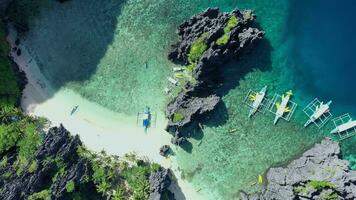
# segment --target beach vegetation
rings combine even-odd
[[[36,193],[34,193],[28,197],[28,200],[51,200],[51,191],[47,189]]]
[[[6,40],[6,34],[4,30],[4,26],[0,21],[0,84],[0,107],[7,105],[15,105],[20,96],[20,91],[17,80],[18,80],[15,70],[12,65],[10,60],[7,55],[10,50],[10,48]]]
[[[130,187],[133,193],[133,199],[148,199],[149,193],[149,182],[148,178],[150,173],[152,172],[151,167],[149,164],[144,164],[140,166],[135,166],[128,169],[124,171],[123,172],[122,174],[125,179]]]
[[[66,187],[66,191],[69,193],[73,192],[75,189],[75,184],[73,180],[72,180],[68,182],[67,181]]]
[[[201,36],[192,43],[188,54],[188,61],[191,65],[191,63],[196,63],[200,58],[206,50],[208,46],[207,47],[206,41],[209,35],[208,33],[203,33]]]
[[[125,200],[125,188],[121,186],[119,186],[118,189],[116,189],[112,197],[112,200]]]
[[[177,112],[173,114],[173,122],[176,123],[183,121],[185,117],[182,113],[178,112]]]

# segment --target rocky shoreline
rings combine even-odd
[[[0,174],[3,178],[0,179],[0,198],[5,200],[20,199],[27,199],[37,193],[43,192],[52,199],[70,199],[74,196],[68,189],[68,183],[73,183],[76,193],[85,194],[88,199],[108,199],[112,194],[108,191],[105,196],[97,192],[98,187],[95,182],[95,177],[98,176],[95,167],[97,161],[102,156],[95,156],[92,158],[94,154],[87,154],[91,156],[83,156],[82,147],[82,143],[78,136],[72,136],[63,126],[51,128],[44,137],[44,141],[38,148],[32,158],[25,167],[22,173],[17,174],[14,168],[16,160],[16,149],[12,149],[0,157],[7,157],[6,163],[0,167]],[[160,167],[159,170],[150,173],[149,177],[147,177],[149,186],[149,199],[154,200],[161,200],[164,194],[169,199],[175,199],[174,196],[168,189],[172,181],[171,179],[172,175],[170,170]],[[104,173],[109,173],[112,169],[106,165]],[[113,158],[105,156],[105,160],[112,160]],[[137,160],[137,163],[144,163],[140,160]],[[119,174],[124,172],[117,171]],[[121,174],[116,177],[121,177]]]
[[[168,57],[172,62],[184,65],[184,78],[186,81],[182,84],[183,89],[173,101],[168,104],[166,111],[166,115],[169,121],[166,130],[173,135],[172,143],[178,145],[182,144],[191,133],[193,129],[198,128],[199,120],[207,113],[213,110],[219,104],[221,97],[214,93],[214,90],[224,84],[219,76],[218,72],[222,65],[230,61],[235,60],[241,55],[248,50],[252,48],[255,43],[263,38],[264,32],[254,27],[255,16],[251,10],[247,10],[243,11],[235,10],[229,13],[222,12],[217,8],[208,8],[207,10],[182,23],[178,28],[178,43],[172,46],[173,48]]]
[[[267,185],[266,190],[263,194],[247,195],[245,193],[241,193],[242,200],[286,200],[309,199],[334,199],[351,200],[356,199],[356,171],[352,171],[349,167],[349,162],[345,160],[340,159],[341,156],[339,144],[327,138],[317,144],[312,148],[304,153],[301,157],[293,161],[285,167],[271,168],[267,174]]]

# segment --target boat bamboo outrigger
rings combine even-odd
[[[167,80],[173,84],[173,85],[177,85],[178,83],[178,81],[171,77],[167,77]]]
[[[340,140],[343,140],[356,135],[356,120],[352,120],[351,116],[349,114],[345,114],[332,120],[335,126],[335,128],[329,133],[334,134],[338,134]]]
[[[249,91],[244,100],[244,104],[245,103],[250,107],[250,111],[248,116],[249,118],[253,116],[256,112],[259,112],[264,113],[266,109],[268,106],[269,100],[266,98],[267,86],[265,86],[258,92],[257,92],[250,90]]]
[[[278,120],[281,118],[287,121],[290,121],[291,118],[295,110],[296,110],[297,104],[291,101],[290,100],[290,99],[293,94],[291,90],[286,93],[287,94],[281,96],[277,94],[275,94],[271,102],[268,110],[272,113],[275,114],[274,124],[277,124]],[[277,102],[281,99],[281,103]],[[275,108],[276,106],[276,110]]]
[[[156,114],[151,112],[150,107],[146,106],[143,112],[138,112],[137,115],[137,125],[139,125],[141,120],[142,122],[141,126],[142,125],[144,128],[145,132],[147,132],[147,129],[151,127],[155,127],[156,125]]]
[[[319,129],[322,127],[331,119],[332,115],[330,111],[330,105],[332,102],[333,101],[329,101],[329,102],[325,104],[322,102],[321,102],[316,98],[306,106],[303,110],[304,113],[308,116],[308,120],[304,125],[304,127],[307,127],[310,123],[314,123]]]

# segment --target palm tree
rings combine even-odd
[[[104,194],[102,195],[104,196],[106,192],[110,189],[110,186],[107,182],[103,181],[98,185],[96,186],[97,188],[97,192]]]
[[[123,188],[119,187],[114,193],[111,200],[124,200],[125,198],[125,190]]]

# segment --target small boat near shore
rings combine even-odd
[[[72,115],[76,113],[79,107],[79,105],[77,105],[73,108],[72,109],[70,115]]]
[[[178,81],[171,77],[167,77],[167,80],[174,85],[177,85],[178,83]]]

